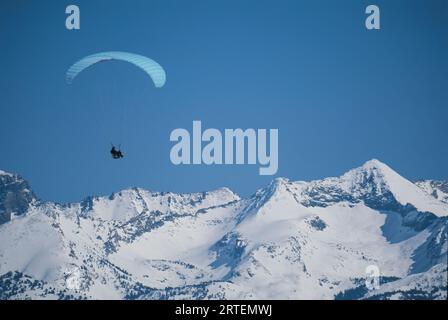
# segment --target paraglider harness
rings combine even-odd
[[[123,158],[123,155],[120,149],[121,145],[118,147],[118,151],[112,143],[111,146],[112,144],[112,148],[110,152],[113,158],[114,159],[118,159]]]

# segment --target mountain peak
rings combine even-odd
[[[423,212],[428,211],[440,216],[448,215],[448,209],[438,201],[436,201],[426,194],[421,188],[402,176],[387,165],[376,159],[373,159],[366,162],[360,167],[350,170],[341,177],[342,182],[339,184],[347,186],[351,193],[359,193],[360,191],[370,193],[375,190],[376,193],[383,194],[389,191],[397,201],[403,205],[411,204],[418,210]]]
[[[278,177],[274,179],[274,182],[278,184],[290,183],[289,182],[290,180],[288,178],[282,177]]]
[[[375,170],[373,169],[384,171],[382,170],[389,171],[393,171],[389,166],[379,160],[374,158],[365,162],[361,167],[362,168],[369,170]]]
[[[276,190],[286,185],[290,182],[289,179],[282,177],[278,177],[271,181],[270,185],[269,186],[271,189]]]
[[[348,183],[356,186],[360,184],[364,184],[368,182],[375,185],[380,188],[386,188],[388,189],[396,187],[400,187],[404,184],[409,186],[414,184],[404,178],[398,173],[384,163],[376,159],[372,159],[364,163],[362,166],[350,170],[340,177],[347,183]]]

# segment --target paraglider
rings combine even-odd
[[[144,56],[127,52],[113,51],[108,52],[102,52],[90,55],[83,58],[72,65],[66,72],[66,80],[68,84],[71,84],[78,75],[84,70],[100,62],[115,61],[122,61],[130,63],[136,66],[149,75],[156,88],[160,88],[163,87],[166,81],[166,74],[162,66],[155,61]],[[124,158],[119,146],[118,150],[113,144],[110,152],[113,159],[117,159]]]
[[[119,159],[124,157],[120,149],[120,146],[117,151],[117,149],[116,149],[114,145],[112,145],[112,148],[110,152],[112,156],[113,159]]]

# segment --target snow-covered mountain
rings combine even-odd
[[[76,298],[99,299],[424,299],[447,299],[447,237],[448,223],[447,182],[429,180],[412,183],[378,160],[371,160],[339,177],[307,182],[278,178],[248,198],[241,198],[227,188],[202,193],[182,194],[153,192],[137,188],[124,190],[107,197],[91,197],[79,203],[64,205],[39,201],[26,182],[20,176],[0,171],[0,299],[72,299]],[[374,265],[380,272],[380,287],[370,290],[366,287],[366,267]]]

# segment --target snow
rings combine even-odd
[[[10,271],[22,273],[44,283],[45,288],[66,289],[65,272],[76,268],[80,275],[81,289],[77,293],[92,299],[154,298],[193,299],[332,299],[339,293],[357,286],[356,280],[366,278],[365,267],[376,264],[384,276],[401,278],[381,287],[382,291],[367,293],[366,298],[381,295],[399,299],[406,296],[396,289],[410,290],[417,287],[430,293],[435,288],[442,292],[434,297],[446,297],[441,271],[447,263],[435,268],[434,263],[418,274],[412,272],[415,263],[425,267],[432,260],[426,257],[440,249],[446,256],[446,218],[438,217],[446,214],[447,205],[433,197],[420,187],[410,182],[377,160],[371,160],[339,177],[307,182],[295,182],[279,177],[247,199],[242,199],[226,187],[208,192],[184,194],[154,192],[136,188],[123,190],[108,197],[95,197],[85,203],[62,206],[52,203],[32,202],[27,212],[0,226],[0,276]],[[403,222],[419,216],[416,212],[387,211],[376,207],[390,194],[402,205],[411,204],[420,211],[428,211],[434,214],[434,222],[419,230]],[[54,298],[58,296],[45,295],[42,290],[29,288],[21,295],[11,295],[11,298]],[[431,252],[420,252],[432,237],[437,246],[428,248]]]
[[[380,198],[390,192],[396,201],[404,206],[408,204],[413,205],[419,212],[430,212],[438,216],[448,216],[448,204],[442,202],[429,195],[418,186],[401,176],[385,164],[375,159],[366,162],[366,163],[360,167],[351,170],[339,177],[328,178],[309,182],[299,181],[290,183],[289,188],[294,191],[300,202],[306,203],[311,200],[319,204],[329,204],[341,201],[340,197],[350,197],[354,200],[359,201],[364,201],[365,196],[376,196]]]
[[[448,182],[444,181],[430,180],[421,180],[414,183],[420,188],[427,194],[446,204],[448,204]]]
[[[367,162],[362,167],[373,172],[377,171],[381,175],[389,189],[400,203],[404,205],[411,204],[416,207],[420,211],[426,211],[431,212],[439,216],[444,216],[448,215],[448,207],[424,193],[422,191],[418,186],[401,176],[384,163],[374,159]]]
[[[435,297],[430,297],[442,300],[447,300],[447,290],[442,290],[438,287],[448,283],[448,272],[446,264],[438,264],[433,267],[427,272],[411,275],[403,279],[381,285],[379,289],[370,291],[366,294],[365,298],[390,294],[392,294],[391,299],[402,299],[404,294],[415,294],[416,291],[425,292],[434,292]]]
[[[6,172],[2,170],[0,170],[0,176],[4,176],[13,177],[13,174]]]
[[[199,210],[210,207],[218,206],[235,201],[240,200],[239,196],[234,193],[228,188],[223,188],[204,193],[181,194],[152,192],[137,188],[124,190],[108,197],[93,198],[93,211],[91,214],[95,217],[107,220],[115,220],[121,222],[125,222],[136,216],[144,210],[151,211],[172,211],[179,212],[183,214],[193,214]]]

